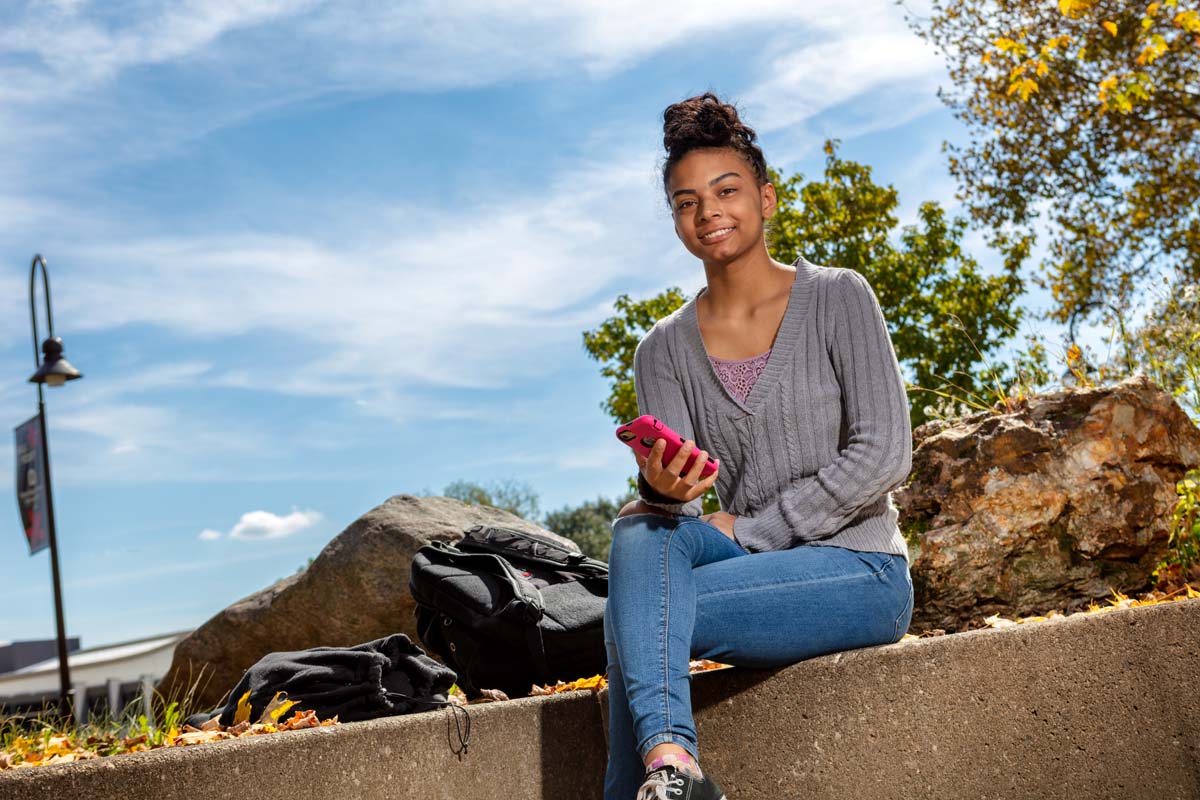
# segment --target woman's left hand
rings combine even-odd
[[[734,535],[734,526],[735,516],[723,511],[719,511],[712,514],[700,516],[700,518],[717,528],[728,537],[732,540],[736,542]]]

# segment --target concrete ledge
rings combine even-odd
[[[702,765],[718,777],[731,799],[812,797],[824,800],[894,798],[1180,798],[1200,798],[1200,692],[1196,679],[1200,669],[1200,599],[927,639],[821,657],[772,673],[735,671],[693,684]],[[786,763],[772,767],[751,752],[786,752]]]
[[[167,748],[76,763],[7,771],[0,775],[0,797],[4,800],[62,800],[67,797],[100,800],[251,798],[258,800],[312,798],[371,800],[498,798],[521,800],[528,798],[599,798],[606,757],[598,703],[590,692],[471,706],[472,730],[468,754],[460,761],[450,748],[458,743],[450,710],[446,710],[307,730],[241,738],[188,747]]]
[[[704,766],[722,781],[731,800],[925,798],[1200,798],[1200,695],[1195,684],[1200,643],[1200,602],[1195,600],[928,639],[831,655],[773,671],[727,670],[696,676],[693,691]],[[555,798],[600,799],[605,753],[601,707],[589,692],[474,706],[470,752],[461,762],[451,751],[453,721],[445,711],[1,773],[0,799],[257,797],[293,800],[300,796],[453,800]]]

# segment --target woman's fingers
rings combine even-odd
[[[642,473],[652,488],[681,502],[687,502],[702,494],[715,483],[718,471],[701,480],[700,476],[708,457],[707,451],[699,450],[693,440],[686,440],[676,454],[665,466],[662,462],[662,457],[665,450],[666,440],[657,439],[646,458],[635,452],[635,458]],[[694,451],[697,457],[686,473],[682,470],[688,458]]]
[[[694,484],[700,479],[701,472],[704,467],[708,457],[707,451],[703,450],[697,450],[691,467],[688,471],[686,477],[688,482]]]
[[[662,456],[665,449],[665,440],[659,438],[652,447],[646,459],[647,465],[646,470],[648,479],[653,483],[662,472],[664,468],[662,462]]]
[[[719,462],[717,462],[717,467],[710,475],[694,485],[689,491],[685,503],[703,494],[715,484],[720,468]]]
[[[695,442],[689,439],[684,442],[667,466],[667,471],[678,478],[682,475],[684,466],[690,453],[695,449]],[[665,440],[658,440],[661,442]]]

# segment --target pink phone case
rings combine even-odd
[[[661,462],[666,466],[675,456],[684,443],[681,437],[668,426],[651,415],[644,415],[617,428],[616,435],[618,439],[628,445],[644,457],[648,456],[651,449],[657,439],[661,438],[667,440]],[[717,462],[709,455],[701,471],[701,477],[707,477],[717,470]],[[686,473],[694,463],[696,450],[687,459],[681,472]]]

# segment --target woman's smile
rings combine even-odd
[[[735,231],[736,226],[726,226],[708,232],[699,236],[700,241],[705,244],[711,245],[726,239]]]

